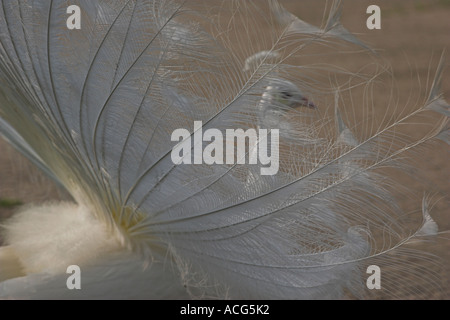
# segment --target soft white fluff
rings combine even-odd
[[[172,265],[170,257],[155,251],[151,261],[144,260],[140,254],[136,254],[121,246],[114,234],[106,229],[104,224],[94,218],[87,208],[71,203],[63,202],[26,207],[4,224],[6,246],[0,248],[0,294],[0,298],[41,299],[49,298],[68,299],[92,299],[108,297],[120,297],[153,299],[170,298],[188,298],[187,289],[180,278],[178,269]],[[81,270],[81,290],[69,290],[66,285],[66,281],[69,276],[66,272],[68,265],[79,265]]]
[[[109,253],[122,250],[112,233],[107,232],[105,225],[96,220],[86,207],[76,205],[72,203],[62,202],[63,203],[46,204],[38,206],[27,207],[17,214],[5,224],[5,241],[8,246],[11,257],[15,256],[20,263],[24,273],[28,274],[45,272],[55,274],[65,272],[68,266],[74,264],[81,265]]]

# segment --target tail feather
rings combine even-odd
[[[337,298],[349,291],[359,297],[367,296],[363,275],[368,264],[375,263],[395,269],[404,277],[396,251],[426,263],[433,260],[406,247],[415,239],[439,234],[425,199],[421,210],[408,215],[398,201],[408,157],[436,138],[449,143],[449,107],[441,93],[443,61],[439,64],[427,101],[408,113],[391,109],[381,121],[350,121],[347,115],[358,107],[368,108],[368,94],[385,68],[347,69],[325,63],[323,56],[336,54],[338,45],[359,49],[348,53],[375,59],[373,52],[340,24],[340,1],[333,1],[323,27],[316,27],[296,17],[275,1],[232,1],[230,7],[207,7],[184,1],[79,1],[83,11],[83,30],[73,32],[66,29],[65,4],[53,1],[29,3],[21,0],[0,5],[0,92],[0,131],[14,146],[68,190],[77,203],[30,207],[6,224],[8,247],[0,248],[0,270],[10,270],[21,264],[20,272],[0,271],[1,278],[16,277],[0,283],[0,297],[26,296],[29,289],[39,292],[33,297],[63,297],[142,296],[148,297]],[[223,136],[230,129],[258,129],[267,109],[271,109],[269,129],[280,129],[278,174],[261,176],[262,163],[181,164],[206,142],[197,137],[209,129]],[[79,293],[67,291],[63,282],[64,268],[73,261],[85,266],[83,278],[92,289]],[[171,156],[176,143],[171,137],[176,129],[185,129],[184,142],[190,143],[177,164]],[[303,110],[291,109],[292,94],[280,84],[293,88],[299,97],[309,97],[318,108]],[[422,274],[413,269],[413,278],[428,277],[435,288],[434,268]],[[354,102],[352,92],[363,90],[361,102]],[[404,131],[406,125],[414,126],[417,137]],[[320,45],[320,52],[308,53],[308,46]],[[234,140],[224,143],[237,153]],[[252,151],[247,149],[241,159],[248,158]],[[153,267],[138,269],[153,261]],[[262,101],[272,108],[260,108]],[[317,59],[310,64],[304,58]]]

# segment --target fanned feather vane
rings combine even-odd
[[[25,207],[4,225],[5,244],[0,252],[0,298],[271,298],[292,299],[358,297],[370,296],[363,274],[370,263],[391,266],[405,262],[394,255],[416,239],[440,234],[426,198],[417,224],[399,205],[394,191],[401,183],[390,178],[382,169],[409,170],[403,158],[435,137],[448,143],[449,106],[439,90],[444,65],[441,60],[427,103],[408,114],[364,128],[365,123],[349,123],[344,103],[355,89],[371,90],[380,70],[349,70],[323,63],[323,57],[338,53],[337,48],[354,48],[344,54],[366,54],[368,61],[375,61],[374,52],[340,24],[340,1],[333,1],[323,27],[316,27],[287,12],[276,0],[211,2],[147,0],[109,1],[73,0],[82,10],[82,30],[69,30],[66,26],[67,1],[39,1],[13,0],[0,3],[0,133],[18,150],[69,192],[75,202]],[[208,131],[224,137],[223,156],[214,155],[222,161],[233,150],[233,161],[200,162],[195,152],[206,150],[210,141],[199,138]],[[279,155],[270,154],[278,165],[276,174],[263,175],[268,163],[248,163],[262,146],[275,147],[275,130],[279,130]],[[86,284],[80,292],[66,290],[65,270],[70,263],[81,266]],[[226,135],[230,129],[268,133],[258,140],[247,139],[243,145]],[[425,134],[416,140],[401,132],[403,124],[414,123],[418,116],[423,121],[416,125]],[[173,162],[173,150],[180,143],[188,146],[177,162]],[[437,290],[432,270],[412,277],[431,277],[430,290]],[[307,51],[320,52],[315,63],[302,63],[302,58],[315,56]],[[172,141],[176,129],[186,129],[182,140]],[[426,264],[433,259],[423,256]]]

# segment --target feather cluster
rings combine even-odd
[[[324,63],[326,55],[343,54],[366,55],[369,62],[377,59],[376,54],[340,24],[340,1],[333,1],[322,27],[315,27],[285,10],[277,1],[208,1],[207,5],[192,1],[160,0],[84,0],[70,1],[81,8],[82,24],[80,31],[66,28],[66,1],[10,0],[0,4],[0,133],[17,149],[71,194],[74,203],[57,203],[26,207],[4,226],[5,244],[0,251],[0,298],[275,298],[279,299],[364,297],[370,294],[366,286],[366,267],[371,264],[396,270],[407,262],[393,254],[412,242],[438,234],[437,227],[430,214],[427,199],[423,203],[423,219],[412,227],[405,220],[405,214],[393,192],[399,184],[382,171],[387,166],[399,171],[407,167],[403,157],[435,138],[449,143],[449,106],[438,91],[443,67],[441,63],[427,101],[413,111],[378,126],[348,122],[343,111],[353,90],[372,87],[381,70],[347,70]],[[204,130],[249,129],[267,125],[261,115],[261,103],[281,110],[277,122],[267,129],[280,128],[280,169],[276,175],[260,175],[261,164],[173,164],[171,132],[184,127],[194,136],[194,121],[202,121]],[[294,109],[278,99],[262,99],[272,94],[276,84],[288,83],[319,107]],[[83,290],[67,290],[65,268],[76,263],[82,270]],[[400,133],[404,124],[417,122],[426,132],[417,140]],[[425,271],[420,276],[432,279],[429,291],[437,290],[433,273]],[[419,254],[423,261],[435,263],[427,254]]]

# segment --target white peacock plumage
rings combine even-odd
[[[372,76],[322,65],[293,64],[310,47],[329,49],[356,46],[369,56],[374,53],[339,24],[340,1],[333,2],[323,28],[317,28],[295,17],[274,0],[209,2],[208,6],[189,1],[142,0],[114,1],[71,1],[82,9],[82,30],[66,29],[66,1],[10,0],[0,4],[0,132],[16,148],[72,195],[74,202],[27,206],[4,224],[5,245],[0,250],[0,298],[188,298],[192,297],[243,298],[338,298],[348,293],[363,298],[367,293],[362,273],[372,261],[393,265],[399,258],[390,254],[416,240],[437,234],[437,226],[430,214],[427,201],[423,202],[423,222],[412,229],[402,222],[403,213],[391,191],[396,184],[378,171],[385,166],[402,167],[395,159],[436,137],[449,143],[448,106],[439,92],[442,63],[425,105],[361,138],[345,123],[338,106],[342,95],[356,87],[372,84]],[[193,128],[193,121],[203,121],[203,128],[280,128],[280,171],[274,176],[260,176],[259,165],[176,165],[171,162],[171,133],[178,128]],[[397,128],[423,113],[439,114],[424,124],[428,132],[415,141],[398,135]],[[82,268],[83,290],[67,290],[65,269],[75,263]],[[324,97],[333,97],[337,134],[326,115],[319,116],[317,109],[330,107]],[[326,87],[334,75],[360,80],[357,85]],[[249,24],[256,30],[266,30],[253,39]],[[432,273],[426,270],[420,275],[426,278]],[[291,108],[298,104],[311,108]],[[434,280],[429,290],[436,290]]]

